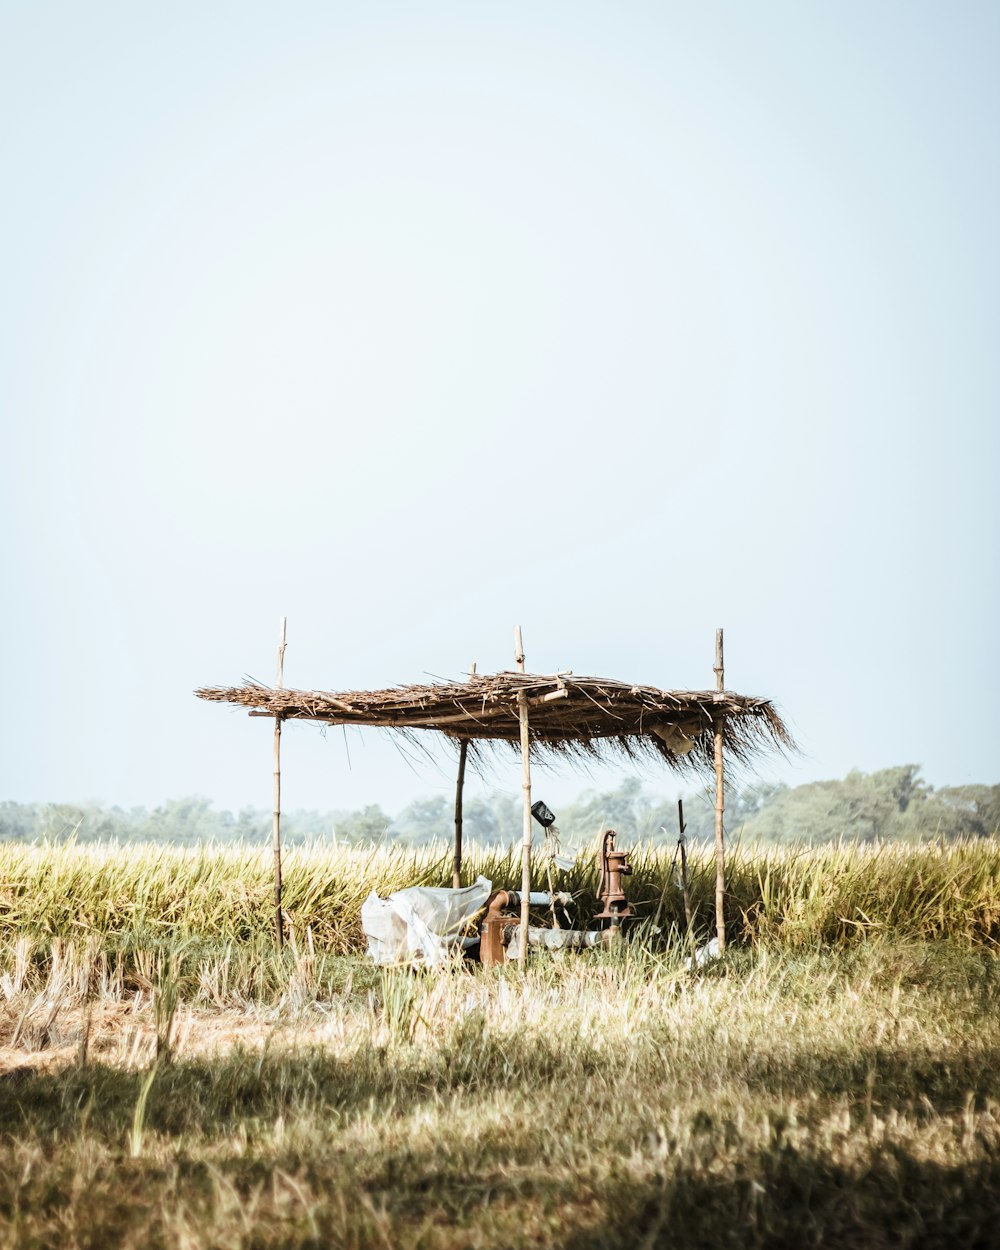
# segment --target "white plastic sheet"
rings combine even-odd
[[[492,891],[492,881],[480,875],[473,885],[458,890],[415,886],[400,890],[383,899],[373,891],[361,908],[362,927],[368,941],[368,952],[377,964],[411,963],[422,966],[435,966],[444,962],[450,957],[450,948],[460,936],[466,924],[485,904]]]
[[[703,966],[720,957],[721,952],[718,937],[713,937],[708,943],[696,949],[693,956],[686,959],[686,969],[691,970],[693,966]]]

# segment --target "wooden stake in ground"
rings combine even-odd
[[[720,954],[725,948],[725,928],[724,905],[725,883],[724,818],[725,799],[724,795],[723,733],[724,716],[720,709],[715,716],[714,756],[716,787],[715,812],[716,866],[716,923]],[[716,691],[722,694],[724,684],[723,628],[716,630],[715,659]]]
[[[275,928],[277,945],[280,949],[283,945],[282,887],[280,816],[280,766],[281,716],[275,716],[273,756],[273,815],[272,836],[274,871]],[[283,660],[286,643],[286,631],[287,617],[281,617],[276,682],[276,689],[281,689],[283,682]]]
[[[468,749],[468,740],[463,738],[460,743],[458,772],[456,785],[455,814],[454,820],[455,826],[454,854],[453,865],[453,888],[457,890],[461,887],[462,846],[463,832],[463,791]]]
[[[682,893],[686,922],[686,935],[690,934],[692,918],[692,913],[687,874],[685,835],[686,825],[683,813],[683,799],[678,799],[678,819],[679,833],[677,847],[669,871],[665,874],[659,902],[651,927],[652,933],[658,933],[660,920],[664,907],[668,891],[675,880],[675,868],[680,857]],[[667,832],[664,827],[661,832]]]
[[[686,858],[686,841],[685,837],[686,825],[683,812],[683,800],[678,798],[678,820],[679,834],[678,845],[680,857],[682,893],[686,924],[686,933],[690,932],[692,920],[692,912]]]
[[[460,742],[459,764],[456,787],[455,810],[455,834],[453,872],[453,888],[457,889],[461,887],[462,846],[463,838],[463,795],[465,774],[468,750],[468,740],[463,738]],[[469,677],[473,676],[476,672],[476,662],[470,666]]]
[[[523,815],[521,910],[518,959],[519,967],[524,970],[527,958],[531,879],[530,861],[532,836],[530,757],[530,746],[527,693],[521,689],[518,698],[522,768]],[[521,627],[515,626],[515,664],[518,672],[526,672]]]

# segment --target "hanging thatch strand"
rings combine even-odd
[[[727,691],[671,691],[567,673],[548,676],[505,671],[495,675],[471,675],[463,682],[402,686],[386,690],[337,693],[274,689],[252,682],[236,688],[209,687],[196,690],[199,698],[246,707],[251,714],[332,724],[378,727],[402,731],[430,729],[475,743],[505,743],[517,751],[520,740],[518,697],[523,690],[529,700],[531,753],[606,758],[619,754],[631,759],[653,757],[676,769],[712,767],[714,758],[714,730],[721,716],[725,750],[740,762],[769,747],[792,749],[792,740],[776,709],[768,700],[743,696]]]

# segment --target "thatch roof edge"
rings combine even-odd
[[[612,680],[563,673],[546,675],[503,672],[492,675],[473,675],[463,681],[401,686],[379,691],[326,692],[270,688],[250,680],[240,687],[203,687],[194,692],[200,698],[246,708],[252,715],[389,729],[409,735],[426,728],[475,743],[518,745],[518,706],[522,697],[527,698],[532,752],[536,757],[548,754],[597,758],[618,754],[629,758],[652,757],[678,770],[712,765],[715,726],[721,726],[725,748],[741,762],[769,749],[794,750],[794,743],[772,701],[725,691],[670,691]]]

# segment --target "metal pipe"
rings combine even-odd
[[[552,950],[567,949],[590,949],[609,942],[610,931],[557,929],[546,927],[529,926],[527,936],[528,946]],[[521,930],[519,922],[503,926],[504,945],[519,943]]]
[[[522,892],[513,890],[501,890],[493,894],[487,903],[487,911],[480,928],[480,958],[485,967],[504,962],[505,928],[510,927],[511,913],[521,909],[522,915],[525,907],[525,897]],[[565,907],[569,906],[572,900],[569,893],[539,892],[528,892],[526,900],[528,906],[545,906],[555,902]],[[563,932],[560,930],[545,930],[549,932]]]
[[[529,905],[533,907],[541,907],[550,905],[554,902],[560,905],[569,906],[572,902],[572,895],[567,892],[552,893],[545,891],[531,891],[528,896]],[[495,893],[487,902],[487,908],[491,907],[494,902],[504,896],[500,906],[515,909],[521,906],[523,895],[521,891],[515,890],[506,890]]]

